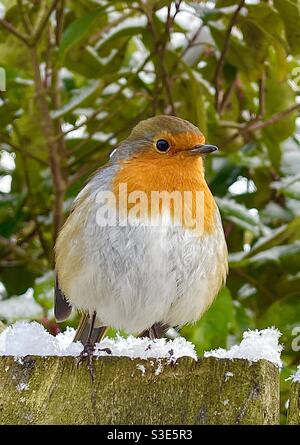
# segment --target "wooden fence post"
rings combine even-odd
[[[76,359],[72,357],[35,357],[27,356],[21,360],[10,357],[0,357],[0,424],[177,424],[279,424],[279,372],[275,365],[262,359],[254,364],[242,359],[229,360],[210,357],[201,359],[197,362],[190,358],[182,358],[172,365],[163,360],[148,360],[111,357],[100,358],[94,361],[95,371],[93,384],[85,362],[76,368]]]
[[[289,401],[288,415],[287,422],[290,425],[300,425],[300,382],[293,382],[291,385]]]

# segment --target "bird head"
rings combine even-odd
[[[177,161],[178,159],[193,160],[198,157],[211,153],[217,150],[217,146],[205,144],[205,138],[198,128],[186,120],[172,116],[159,115],[140,122],[135,126],[127,139],[116,151],[113,158],[118,159],[127,159],[139,157],[144,160],[153,161],[157,160],[162,164],[164,159],[169,160],[173,159]]]

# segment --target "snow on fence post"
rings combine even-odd
[[[93,384],[85,362],[77,368],[75,357],[46,357],[28,356],[22,359],[2,355],[0,359],[0,424],[179,424],[279,424],[279,371],[275,365],[265,360],[260,360],[254,363],[241,359],[220,359],[212,357],[201,359],[197,362],[189,357],[180,358],[175,364],[169,364],[166,359],[156,360],[131,359],[124,357],[102,357],[94,361],[95,373]]]
[[[300,380],[298,381],[293,381],[291,385],[289,401],[288,416],[287,423],[291,425],[300,425]]]

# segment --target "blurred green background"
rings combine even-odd
[[[196,344],[198,352],[217,347],[227,347],[239,341],[245,329],[277,326],[282,333],[284,368],[282,372],[283,412],[289,383],[284,381],[300,361],[300,343],[296,337],[300,330],[300,276],[300,124],[298,116],[300,107],[300,3],[296,0],[171,2],[158,0],[128,1],[0,0],[0,66],[6,71],[6,90],[0,93],[0,317],[7,324],[19,319],[38,319],[54,334],[66,326],[58,327],[53,318],[53,243],[74,199],[92,172],[106,162],[110,153],[138,121],[156,114],[173,114],[189,120],[200,128],[209,142],[220,147],[218,154],[206,159],[206,176],[221,210],[230,256],[230,272],[226,287],[220,294],[210,311],[194,326],[185,327],[181,333]],[[75,316],[68,324],[77,325]]]

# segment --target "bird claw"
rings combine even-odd
[[[90,343],[86,343],[84,346],[84,348],[80,354],[78,358],[77,365],[77,369],[81,363],[86,360],[88,360],[88,368],[90,375],[92,383],[93,383],[94,379],[94,368],[93,361],[94,349],[94,345]]]

